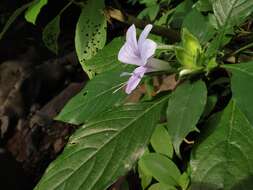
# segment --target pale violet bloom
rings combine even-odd
[[[125,43],[120,50],[118,56],[119,61],[120,61],[126,64],[130,64],[139,66],[132,72],[134,73],[124,73],[121,75],[131,75],[131,76],[128,81],[126,87],[126,93],[129,94],[137,87],[145,73],[164,70],[168,63],[158,59],[152,58],[152,57],[155,53],[156,47],[157,49],[157,44],[153,41],[149,39],[147,39],[147,37],[150,32],[152,28],[152,24],[148,24],[144,29],[140,35],[139,39],[137,41],[135,24],[134,26],[133,24],[128,30],[126,36],[126,41]]]

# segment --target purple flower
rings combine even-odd
[[[147,39],[147,37],[150,32],[152,28],[152,27],[151,23],[145,27],[138,40],[137,42],[136,34],[136,30],[135,25],[132,25],[128,30],[126,36],[126,41],[125,43],[120,50],[118,56],[119,61],[120,61],[126,64],[130,64],[139,66],[132,72],[134,73],[129,73],[131,76],[128,81],[127,83],[126,90],[125,90],[127,94],[129,94],[137,87],[145,73],[150,72],[156,71],[160,70],[159,63],[159,62],[163,62],[160,60],[156,60],[158,59],[151,58],[154,54],[157,47],[157,44],[153,41],[149,39]],[[122,73],[124,75],[127,73]],[[154,64],[154,63],[158,63],[159,64]]]

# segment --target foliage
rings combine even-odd
[[[102,11],[105,7],[104,1],[87,0],[79,2],[71,1],[48,23],[43,32],[43,39],[47,47],[57,54],[59,48],[57,42],[60,32],[60,19],[65,10],[73,3],[79,7],[81,12],[75,30],[75,46],[79,61],[83,69],[91,79],[83,89],[67,103],[56,119],[64,122],[81,125],[71,137],[66,147],[56,160],[52,162],[35,189],[40,190],[54,190],[58,189],[69,190],[105,190],[121,176],[126,175],[128,171],[133,170],[139,173],[140,181],[143,189],[153,190],[222,189],[251,189],[253,185],[252,177],[253,169],[253,141],[253,105],[252,101],[253,93],[253,81],[252,42],[244,42],[242,48],[238,40],[241,36],[253,35],[249,29],[253,11],[253,0],[200,0],[196,1],[188,0],[183,1],[157,0],[130,0],[131,5],[138,4],[144,6],[143,10],[139,12],[137,21],[142,23],[151,22],[155,24],[156,37],[151,39],[159,39],[156,54],[147,61],[147,65],[154,68],[159,65],[166,65],[165,69],[160,68],[151,73],[146,71],[139,89],[127,96],[123,89],[127,82],[128,75],[136,77],[139,82],[142,77],[133,72],[134,65],[143,66],[129,61],[127,66],[119,62],[117,55],[124,43],[124,38],[118,37],[107,43],[107,17]],[[38,15],[48,1],[35,1],[18,8],[9,19],[0,35],[0,39],[17,17],[24,11],[26,20],[35,24]],[[169,40],[164,33],[169,31],[172,29],[181,34],[181,41],[174,44],[166,44]],[[127,44],[125,51],[130,61],[131,55],[140,56],[135,54],[135,41],[131,41],[130,53]],[[128,40],[134,40],[132,35],[128,32]],[[136,47],[150,52],[150,48]],[[249,61],[242,61],[246,56]],[[145,46],[145,40],[140,44]],[[137,104],[130,101],[134,99]],[[148,38],[147,42],[152,43]]]

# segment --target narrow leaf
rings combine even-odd
[[[28,9],[25,14],[25,19],[29,22],[33,24],[35,24],[37,17],[39,14],[42,8],[46,5],[48,1],[46,0],[34,0],[30,7]]]
[[[186,82],[178,87],[172,95],[169,101],[167,111],[168,130],[172,140],[177,155],[180,155],[180,145],[184,138],[192,131],[196,130],[196,125],[201,115],[204,110],[206,104],[207,94],[207,90],[205,85],[203,81],[199,81],[192,83]]]
[[[6,32],[16,19],[20,14],[21,16],[21,13],[27,9],[32,3],[31,2],[26,4],[25,4],[19,8],[15,10],[13,14],[10,17],[3,28],[3,29],[0,34],[0,40],[1,40],[3,36]]]

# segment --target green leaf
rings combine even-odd
[[[183,21],[185,17],[192,9],[193,4],[192,0],[184,0],[183,2],[178,5],[175,9],[174,14],[173,13],[171,20],[172,18],[172,24],[171,22],[172,28],[181,28]]]
[[[197,130],[196,126],[205,107],[207,98],[207,90],[204,82],[199,81],[192,83],[186,82],[179,86],[172,94],[168,104],[167,112],[168,130],[171,137],[176,152],[179,157],[180,155],[180,145],[184,138],[192,131]]]
[[[120,67],[107,72],[105,72],[95,77],[87,84],[83,90],[70,100],[60,113],[55,119],[70,123],[76,124],[80,124],[84,123],[89,119],[97,114],[109,109],[114,106],[119,105],[126,97],[126,93],[122,90],[118,90],[116,93],[115,91],[121,87],[123,83],[127,80],[125,77],[120,77],[120,74],[125,71],[129,71],[124,67]]]
[[[157,184],[153,184],[150,188],[147,189],[150,190],[177,190],[175,187],[162,184],[163,183],[155,183]]]
[[[85,5],[82,9],[81,14],[77,23],[76,29],[75,40],[75,46],[78,58],[84,70],[91,78],[92,74],[86,66],[86,60],[87,60],[93,57],[98,51],[104,47],[106,40],[106,21],[105,17],[102,12],[102,11],[104,7],[104,1],[102,0],[95,1],[93,0],[87,0],[86,4]]]
[[[252,92],[253,86],[253,61],[250,61],[252,62],[230,65],[224,65],[225,68],[232,72],[232,77],[231,81],[232,93],[234,99],[237,104],[251,123],[253,126],[253,100],[252,102],[253,94],[253,90]]]
[[[216,18],[218,22],[219,26],[237,26],[241,24],[253,11],[253,1],[251,0],[212,0],[213,10]]]
[[[138,18],[143,19],[148,16],[151,21],[153,21],[157,16],[159,12],[160,8],[160,6],[158,5],[153,5],[151,6],[150,6],[146,8],[140,13],[139,12]]]
[[[183,27],[187,28],[193,35],[197,37],[200,42],[200,43],[204,44],[208,42],[213,36],[215,34],[215,30],[213,26],[208,22],[207,18],[200,13],[200,12],[195,9],[191,9],[193,10],[185,17],[182,28]]]
[[[191,176],[191,189],[198,190],[202,189],[209,190],[209,189],[216,190],[248,190],[253,188],[253,153],[252,155],[253,148],[253,128],[245,116],[238,107],[234,101],[231,101],[224,111],[211,119],[205,128],[204,136],[194,150],[192,154],[190,163],[192,175]]]
[[[0,34],[0,40],[1,40],[6,32],[16,19],[20,14],[21,16],[21,13],[27,9],[32,3],[31,2],[26,4],[25,4],[19,8],[14,11],[12,15],[11,15],[6,23],[3,28],[3,29]]]
[[[187,173],[185,172],[180,176],[179,180],[179,184],[182,190],[187,190],[190,183],[190,179]]]
[[[50,165],[35,190],[84,190],[104,190],[112,184],[119,177],[124,175],[132,168],[139,157],[143,154],[155,127],[159,119],[161,110],[168,98],[168,96],[154,102],[144,103],[121,106],[97,115],[74,133],[70,139],[68,144],[61,155]]]
[[[151,177],[148,173],[147,175],[143,170],[142,172],[142,169],[138,163],[138,168],[139,178],[141,179],[141,183],[142,189],[146,189],[150,184],[152,181],[152,175]],[[149,150],[147,147],[143,155],[149,154]]]
[[[155,130],[151,138],[151,144],[154,149],[157,153],[160,153],[165,155],[169,157],[170,158],[172,158],[174,150],[173,151],[173,147],[170,135],[168,133],[166,128],[163,127],[165,126],[159,125],[158,125]]]
[[[144,189],[148,187],[152,181],[152,176],[148,175],[145,174],[145,171],[144,173],[140,167],[138,167],[138,171],[140,179],[141,179],[141,183],[142,189]]]
[[[118,38],[116,38],[102,49],[103,50],[99,50],[97,54],[89,60],[86,61],[85,66],[87,70],[88,68],[89,73],[92,73],[92,76],[112,69],[119,66],[119,62],[117,58],[118,53],[121,47],[124,43],[124,39],[120,37]]]
[[[158,182],[171,186],[173,186],[178,185],[178,181],[181,175],[179,170],[174,162],[165,156],[157,153],[151,153],[141,157],[139,161],[139,165],[145,173],[150,175],[154,177]]]
[[[31,5],[25,13],[25,19],[28,20],[26,21],[32,23],[33,24],[37,23],[36,22],[37,17],[39,14],[42,8],[46,5],[48,1],[46,0],[34,0],[32,4]]]
[[[54,19],[49,22],[43,31],[43,39],[44,43],[48,49],[57,54],[58,52],[58,39],[60,32],[60,15],[57,15]]]

